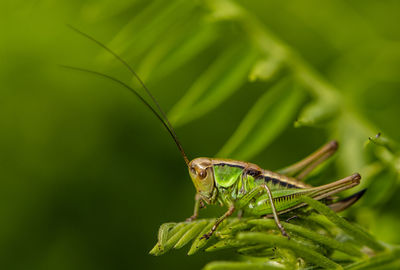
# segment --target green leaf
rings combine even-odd
[[[148,78],[154,81],[158,79],[160,73],[159,69],[166,58],[170,58],[172,54],[179,45],[177,44],[184,42],[188,39],[187,35],[188,29],[194,29],[196,34],[200,32],[197,29],[197,23],[195,20],[191,20],[183,24],[174,27],[175,31],[174,31],[164,38],[161,44],[153,45],[141,59],[137,74],[140,74],[143,81],[147,81]],[[175,67],[179,66],[182,63],[176,62]],[[167,71],[172,72],[173,68]],[[132,79],[136,82],[136,77]],[[191,52],[193,54],[197,52]]]
[[[385,269],[382,267],[386,266],[390,267],[386,269],[398,269],[399,263],[400,249],[397,247],[390,252],[385,252],[383,253],[363,261],[356,262],[345,267],[344,269],[349,270],[370,269]]]
[[[135,58],[139,57],[154,44],[157,44],[157,40],[163,35],[165,35],[172,26],[180,19],[187,18],[191,14],[190,9],[194,7],[192,4],[182,0],[166,2],[164,1],[156,0],[150,4],[137,16],[132,19],[115,37],[109,44],[111,48],[115,48],[118,53],[129,52],[129,56]],[[148,20],[150,15],[155,19]],[[134,47],[134,50],[129,50],[130,47]]]
[[[304,93],[302,90],[294,87],[289,79],[285,79],[267,91],[257,102],[246,115],[235,132],[227,142],[217,154],[218,157],[227,157],[235,159],[248,160],[258,153],[274,140],[294,118],[294,116],[303,101]]]
[[[310,126],[316,126],[320,124],[326,124],[330,119],[334,118],[335,114],[338,114],[338,108],[337,104],[333,101],[329,100],[317,100],[317,101],[307,104],[302,110],[299,115],[298,119],[295,123],[295,127]]]
[[[280,270],[289,269],[284,266],[285,265],[274,264],[267,262],[238,262],[220,261],[216,261],[208,264],[202,269],[207,270],[254,270]]]
[[[200,117],[218,106],[236,91],[237,91],[246,80],[250,68],[253,64],[257,56],[257,51],[253,49],[244,47],[242,43],[229,48],[213,62],[210,66],[194,83],[185,95],[171,110],[169,116],[170,122],[176,126],[186,123]]]
[[[225,228],[221,230],[221,229],[216,233],[220,238],[224,238],[226,236],[232,235],[239,231],[245,230],[251,227],[251,224],[244,222],[248,219],[239,219],[231,223]]]
[[[249,79],[250,81],[254,81],[258,80],[267,81],[273,78],[279,72],[282,67],[282,59],[276,55],[271,55],[271,56],[257,62],[253,67],[249,75]]]
[[[164,76],[170,73],[175,70],[189,61],[197,55],[202,51],[208,48],[217,39],[218,35],[215,25],[205,24],[194,30],[189,36],[185,33],[186,35],[184,40],[177,44],[174,44],[174,48],[159,64],[156,68],[154,76],[157,78]],[[154,77],[151,78],[154,80]]]
[[[179,240],[175,245],[174,248],[177,249],[181,248],[191,241],[192,240],[197,236],[198,236],[199,232],[202,231],[207,223],[207,221],[203,221],[205,220],[201,221],[200,221],[188,230]]]
[[[355,257],[361,257],[364,255],[356,247],[350,244],[341,242],[338,241],[329,237],[300,226],[291,224],[286,222],[281,222],[286,231],[290,234],[292,232],[312,240],[335,250],[338,250]],[[248,222],[251,224],[258,225],[263,227],[272,229],[276,228],[276,224],[274,220],[270,219],[260,219],[258,220],[252,220]]]
[[[284,248],[288,248],[292,250],[297,254],[307,260],[319,266],[331,269],[343,269],[340,265],[332,261],[326,257],[316,252],[311,250],[305,245],[293,239],[290,240],[282,236],[268,235],[264,233],[253,232],[243,233],[238,234],[237,239],[252,243],[274,245],[278,245]]]
[[[212,251],[213,252],[229,248],[238,247],[244,246],[243,245],[243,243],[242,243],[236,239],[228,238],[230,239],[224,239],[205,249],[207,250],[204,250],[208,252]]]
[[[322,203],[311,198],[306,196],[305,196],[300,199],[306,203],[319,212],[324,215],[332,222],[342,229],[342,230],[346,232],[357,241],[370,247],[375,250],[380,251],[384,250],[384,248],[381,244],[376,241],[368,234],[356,227],[352,225],[344,219],[339,217],[336,213],[327,206]]]
[[[170,236],[164,245],[162,249],[160,248],[156,249],[159,245],[157,244],[150,252],[150,254],[158,256],[163,254],[168,251],[176,245],[177,243],[185,234],[188,231],[193,227],[194,227],[196,223],[192,222],[194,223],[181,223],[176,226],[175,227],[170,233]]]
[[[364,246],[382,246],[360,228],[349,223],[344,219],[331,212],[330,208],[311,198],[303,200],[322,214],[315,213],[311,208],[298,209],[296,214],[301,218],[295,220],[296,224],[281,222],[291,237],[290,240],[282,236],[273,219],[259,218],[229,218],[223,221],[217,230],[210,239],[200,238],[211,229],[216,219],[206,219],[190,222],[184,222],[176,224],[169,223],[161,225],[159,235],[159,241],[149,254],[156,255],[163,254],[172,248],[181,248],[194,240],[187,255],[192,255],[198,251],[204,249],[209,252],[213,252],[233,247],[239,253],[247,255],[252,260],[244,265],[234,262],[228,267],[246,267],[254,264],[255,267],[268,267],[272,265],[281,267],[283,264],[291,269],[296,265],[303,268],[312,265],[318,265],[325,268],[342,269],[339,263],[351,269],[363,269],[375,265],[387,266],[396,264],[400,248],[396,246],[388,246],[384,249],[372,251]],[[159,249],[160,242],[164,242],[164,249]],[[264,265],[266,257],[272,264]],[[342,252],[342,256],[338,256],[336,251]],[[256,260],[261,255],[262,261]],[[222,267],[222,264],[214,267]]]
[[[168,234],[170,229],[176,225],[176,223],[166,223],[161,226],[160,227],[158,237],[158,242],[161,250],[164,246],[168,238]]]
[[[209,221],[207,226],[204,227],[202,231],[198,234],[191,246],[189,250],[188,255],[192,255],[203,248],[206,244],[207,244],[208,240],[204,238],[201,238],[202,236],[210,231],[215,222],[215,220],[211,220],[213,221]]]

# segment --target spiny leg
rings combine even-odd
[[[296,163],[282,169],[277,172],[288,176],[292,176],[297,178],[301,180],[310,173],[313,169],[326,160],[334,154],[338,148],[338,142],[334,140],[329,142],[308,156],[302,160]]]
[[[192,216],[185,220],[189,222],[194,220],[197,219],[200,206],[200,202],[201,198],[199,194],[197,193],[196,192],[195,198],[195,202],[194,211]]]
[[[274,218],[278,228],[281,230],[282,235],[287,237],[290,239],[289,235],[286,232],[281,224],[277,214],[276,208],[273,199],[272,194],[268,186],[265,183],[253,189],[243,196],[240,200],[236,201],[236,205],[240,206],[238,208],[243,207],[249,203],[249,202],[263,191],[265,190],[267,192]]]
[[[320,158],[316,160],[308,166],[295,177],[300,180],[304,178],[310,173],[319,165],[321,164],[334,154],[336,150],[333,151],[329,152],[328,152],[320,157]]]
[[[213,233],[214,233],[221,222],[226,218],[230,216],[231,216],[235,209],[236,208],[232,205],[231,205],[228,210],[223,216],[218,219],[217,220],[211,229],[209,233],[203,235],[200,239],[206,238],[204,239],[209,239]]]
[[[263,184],[262,187],[267,191],[270,204],[274,218],[275,222],[277,226],[280,230],[283,236],[286,236],[289,240],[290,238],[290,237],[286,232],[284,228],[280,222],[275,206],[273,199],[272,194],[269,188],[266,184]]]

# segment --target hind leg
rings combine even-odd
[[[296,163],[282,169],[277,172],[285,175],[294,177],[300,180],[304,178],[320,164],[322,163],[334,154],[338,150],[338,145],[337,141],[331,141],[326,144],[302,160]]]

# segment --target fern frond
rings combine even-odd
[[[213,262],[206,266],[205,269],[244,269],[252,267],[263,269],[289,268],[293,266],[293,261],[301,262],[309,267],[317,266],[332,269],[361,269],[375,265],[385,266],[399,263],[399,247],[389,246],[377,241],[357,225],[351,223],[339,216],[328,207],[320,202],[304,196],[304,200],[311,208],[299,212],[299,217],[292,222],[281,222],[285,229],[291,236],[290,240],[282,236],[273,219],[247,218],[230,218],[225,220],[209,240],[200,239],[202,235],[209,231],[216,219],[204,219],[192,222],[170,223],[162,225],[160,229],[158,242],[149,254],[159,256],[172,249],[179,249],[193,241],[189,249],[188,256],[200,251],[214,252],[224,249],[235,249],[238,253],[246,255],[244,262]],[[314,213],[312,209],[317,210],[319,214]],[[287,252],[294,255],[289,256]],[[264,259],[261,263],[260,258]]]

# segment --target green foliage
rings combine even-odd
[[[309,126],[323,127],[331,137],[338,139],[347,153],[337,164],[343,173],[349,173],[368,165],[365,155],[357,154],[369,137],[377,134],[379,130],[374,123],[360,113],[358,100],[352,97],[352,92],[340,90],[322,76],[291,47],[279,38],[250,12],[232,0],[219,0],[194,2],[180,1],[165,2],[155,1],[141,10],[116,36],[108,45],[139,66],[138,73],[152,82],[159,80],[174,72],[177,68],[188,65],[206,52],[215,56],[203,63],[202,67],[186,92],[172,108],[169,114],[170,121],[176,128],[206,115],[222,105],[244,85],[246,77],[251,82],[257,81],[265,85],[265,93],[253,105],[216,156],[250,160],[268,146],[294,122],[296,127]],[[189,27],[176,27],[172,33],[165,31],[166,28],[182,24]],[[144,20],[150,12],[155,19],[149,22]],[[109,66],[115,64],[115,60],[107,56]],[[397,158],[393,158],[390,165],[396,167]],[[373,156],[382,160],[383,156],[367,153]],[[356,131],[349,132],[349,127],[357,127]],[[130,48],[130,53],[124,53]],[[303,96],[307,96],[306,103]]]
[[[357,109],[356,100],[327,81],[291,48],[275,35],[252,14],[231,0],[220,0],[216,1],[204,1],[206,25],[225,34],[222,39],[226,41],[230,26],[234,25],[244,38],[240,41],[225,43],[214,36],[213,45],[223,42],[223,51],[207,65],[185,94],[170,111],[169,117],[175,126],[185,124],[203,116],[222,104],[243,85],[246,74],[249,81],[258,81],[263,83],[267,90],[253,105],[217,155],[219,157],[250,160],[270,144],[295,120],[295,127],[314,126],[324,127],[332,137],[338,137],[345,150],[345,157],[338,161],[338,166],[346,173],[369,166],[364,154],[358,154],[369,136],[378,133],[378,129],[366,118],[361,115]],[[254,232],[237,234],[239,230],[232,234],[221,237],[221,230],[217,235],[220,241],[205,250],[208,251],[231,247],[238,249],[251,248],[248,243],[256,244],[254,251],[266,251],[268,245],[290,250],[307,262],[327,268],[341,268],[342,261],[333,262],[317,250],[310,251],[298,240],[286,241],[278,236],[270,236]],[[312,242],[317,242],[332,251],[341,251],[345,254],[355,256],[351,259],[361,265],[358,258],[364,245],[380,253],[372,256],[382,256],[382,246],[363,231],[340,218],[327,208],[318,203],[306,202],[326,216],[358,243],[358,249],[353,249],[352,244],[337,242],[338,235],[327,236],[315,233],[299,226],[293,228],[291,224],[287,224],[289,231],[293,231]],[[183,233],[183,237],[177,233],[172,235],[164,246],[160,242],[150,253],[157,255],[163,254],[172,248],[180,248],[192,239],[196,239],[189,250],[190,255],[205,245],[205,240],[197,240],[212,222],[202,220],[195,225],[187,223],[179,233]],[[367,154],[381,162],[375,162],[376,169],[369,174],[376,174],[387,169],[387,164],[398,173],[398,156],[387,143],[372,140],[378,145],[382,145],[386,150],[375,150]],[[237,226],[247,231],[257,231],[253,226],[257,220],[239,222]],[[185,53],[194,57],[200,51],[205,50],[211,45],[208,41],[203,49],[195,47]],[[207,268],[228,268],[229,263],[210,264]],[[292,267],[291,262],[297,263],[298,259],[284,261],[283,266]],[[369,259],[364,252],[364,267],[369,267]],[[245,268],[250,266],[233,264],[232,267]],[[356,132],[349,133],[350,126],[356,127]],[[260,267],[274,267],[262,263]],[[161,61],[153,66],[163,66]],[[356,267],[347,263],[348,268]],[[240,47],[244,43],[247,49]],[[167,229],[161,229],[165,235]],[[237,221],[232,219],[227,223]],[[249,255],[256,256],[249,251]],[[389,179],[394,183],[395,179]]]
[[[231,137],[216,156],[227,157],[248,160],[258,152],[274,140],[284,129],[291,121],[298,108],[301,104],[303,99],[303,92],[299,89],[294,89],[287,79],[274,86],[262,96],[250,110]]]
[[[208,269],[247,268],[273,269],[281,266],[264,262],[266,258],[275,257],[291,266],[308,266],[317,254],[351,269],[400,269],[398,250],[386,243],[400,244],[399,223],[400,161],[398,116],[400,112],[400,55],[398,17],[400,6],[397,1],[353,0],[290,0],[249,1],[239,0],[151,0],[18,1],[6,0],[0,3],[2,30],[0,46],[0,153],[0,219],[0,260],[4,269],[113,269],[200,268],[207,261],[219,260],[206,265]],[[329,140],[336,139],[341,144],[335,158],[304,181],[314,185],[324,184],[355,172],[362,174],[361,185],[347,192],[368,188],[364,198],[343,214],[352,225],[346,229],[344,219],[332,219],[336,226],[326,220],[325,214],[304,216],[285,225],[294,237],[315,253],[298,255],[295,246],[287,246],[270,221],[256,227],[257,220],[229,221],[234,230],[225,233],[235,238],[223,238],[213,250],[219,250],[228,245],[234,248],[182,257],[183,248],[193,241],[189,253],[206,248],[208,243],[191,236],[204,234],[212,220],[206,219],[190,227],[180,222],[165,225],[159,236],[161,247],[184,247],[161,257],[146,256],[158,224],[166,220],[183,220],[190,215],[194,190],[181,159],[168,136],[152,115],[136,100],[110,82],[60,69],[58,63],[89,68],[117,76],[140,89],[135,80],[104,50],[78,36],[66,27],[67,22],[104,42],[129,62],[168,112],[185,149],[191,157],[217,155],[221,157],[245,159],[267,169],[275,169],[295,162]],[[249,233],[263,233],[263,243],[235,247]],[[353,233],[367,244],[384,245],[384,251],[374,251],[348,239]],[[212,208],[200,213],[215,217]],[[264,248],[268,245],[282,245],[279,249]],[[237,256],[229,250],[234,250],[246,257]]]
[[[295,213],[299,216],[289,222],[281,222],[285,229],[290,234],[290,239],[282,236],[273,219],[245,218],[230,218],[223,222],[216,232],[209,240],[200,239],[203,234],[209,231],[215,221],[214,219],[201,220],[176,224],[172,223],[163,224],[160,228],[158,242],[150,252],[150,254],[159,256],[173,249],[179,249],[193,240],[188,253],[188,256],[200,251],[213,252],[225,249],[234,249],[237,253],[242,255],[240,262],[213,262],[206,265],[204,269],[312,269],[316,267],[331,269],[369,269],[373,267],[385,267],[399,264],[400,246],[383,245],[359,227],[340,217],[328,207],[322,203],[304,196],[304,201],[321,214],[317,214],[310,209]]]

